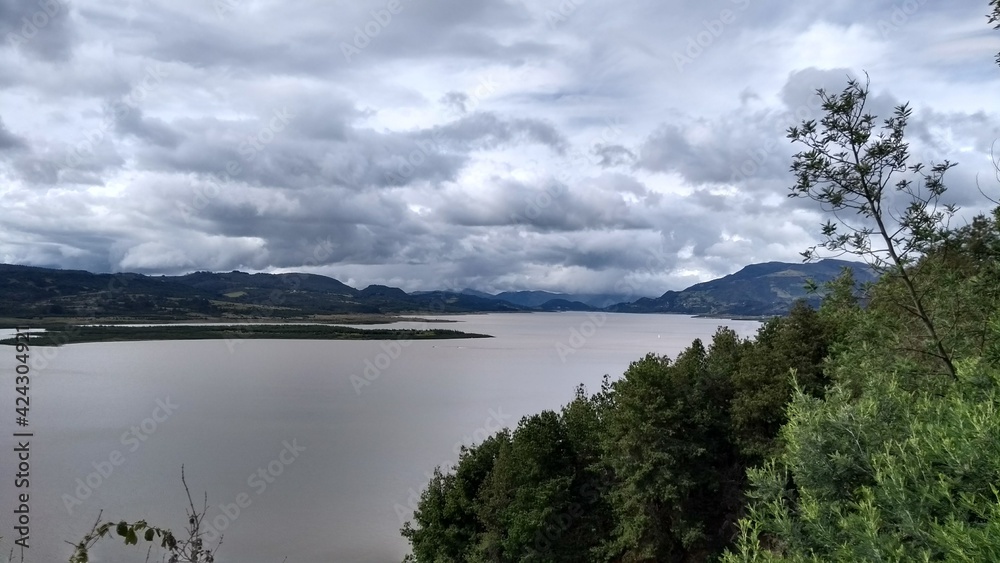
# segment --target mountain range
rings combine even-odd
[[[613,305],[629,301],[629,296],[618,294],[576,294],[556,293],[545,291],[523,291],[503,292],[495,295],[470,289],[464,289],[461,293],[490,299],[506,301],[513,304],[529,308],[554,309],[566,303],[578,303],[596,309],[601,309]]]
[[[794,264],[779,262],[769,262],[750,265],[731,275],[694,285],[682,291],[669,291],[656,298],[641,298],[633,302],[617,304],[606,309],[612,312],[649,313],[683,313],[695,315],[708,315],[771,316],[785,314],[796,300],[803,299],[814,307],[818,307],[823,297],[822,284],[837,277],[845,267],[852,269],[857,285],[877,281],[877,274],[867,265],[862,263],[830,259],[816,262]],[[811,294],[807,289],[807,280],[811,280],[821,287],[820,291]]]
[[[682,291],[669,291],[657,298],[642,298],[629,302],[625,296],[610,294],[572,294],[537,291],[504,292],[495,295],[468,289],[458,292],[440,291],[406,292],[398,288],[375,284],[359,290],[327,276],[296,273],[272,274],[234,271],[224,273],[198,272],[177,276],[151,276],[133,273],[104,274],[16,265],[0,264],[0,316],[7,318],[70,317],[166,319],[247,318],[300,318],[321,315],[356,314],[447,313],[540,311],[595,311],[732,316],[767,316],[784,314],[796,299],[803,298],[817,305],[821,295],[806,293],[806,283],[809,279],[820,285],[838,275],[843,267],[852,268],[859,283],[875,280],[875,274],[864,264],[835,260],[804,264],[773,262],[750,265],[729,276],[694,285]]]

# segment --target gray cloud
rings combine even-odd
[[[462,118],[455,122],[440,127],[421,135],[424,139],[440,137],[449,145],[455,147],[463,146],[478,149],[492,149],[506,144],[524,142],[534,142],[546,145],[560,153],[566,149],[566,141],[553,125],[537,119],[521,118],[505,119],[491,113],[477,113]]]
[[[173,148],[177,146],[181,139],[181,135],[174,130],[163,121],[159,119],[144,118],[140,108],[124,106],[122,112],[114,114],[114,118],[116,131],[124,136],[132,136],[140,140],[148,142],[158,147]]]
[[[20,137],[14,134],[7,129],[0,118],[0,151],[9,151],[13,149],[25,148],[25,141]]]
[[[616,167],[634,163],[636,159],[635,153],[623,146],[619,145],[610,145],[600,144],[592,149],[592,154],[598,157],[598,165],[604,168]]]
[[[71,58],[76,34],[71,17],[71,4],[66,0],[42,0],[38,1],[0,0],[0,36],[3,40],[3,48],[16,49],[27,56],[44,60],[63,61]]]

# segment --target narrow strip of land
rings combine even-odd
[[[390,324],[400,322],[446,323],[458,322],[452,319],[430,318],[397,315],[352,313],[350,314],[325,314],[293,316],[256,315],[248,316],[203,316],[185,315],[167,316],[145,315],[124,316],[120,315],[83,317],[64,316],[6,317],[0,315],[0,329],[28,326],[32,328],[60,328],[70,325],[90,325],[94,324],[109,325],[148,324],[168,325],[173,324],[228,324],[305,323],[317,323],[331,325],[351,325]]]
[[[437,328],[411,329],[364,329],[342,326],[314,325],[249,324],[233,325],[200,325],[133,327],[125,326],[86,326],[74,325],[50,328],[31,337],[31,344],[37,346],[59,346],[65,344],[99,342],[148,341],[155,340],[254,339],[341,340],[410,340],[488,338],[492,336]],[[15,343],[14,338],[0,340],[0,344],[11,345]]]

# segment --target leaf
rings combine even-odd
[[[810,294],[814,294],[818,292],[819,287],[815,281],[811,279],[807,279],[805,283],[805,288],[806,292]]]
[[[122,537],[126,537],[129,530],[128,526],[127,526],[126,522],[122,521],[123,522],[119,522],[116,528],[116,533]]]
[[[154,529],[150,528],[145,531],[144,538],[146,542],[152,541],[154,537]]]
[[[138,539],[135,530],[130,528],[126,536],[125,543],[127,545],[137,545]]]

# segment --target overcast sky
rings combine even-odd
[[[990,146],[1000,135],[1000,70],[994,62],[1000,38],[986,23],[987,0],[790,2],[773,0],[497,1],[443,0],[304,1],[228,0],[0,0],[0,259],[5,263],[170,275],[198,270],[305,271],[329,275],[359,288],[374,282],[416,289],[609,291],[622,286],[650,296],[736,271],[746,264],[771,260],[798,261],[824,219],[809,201],[787,199],[793,147],[784,136],[788,126],[820,115],[814,89],[841,90],[848,75],[870,75],[873,111],[883,115],[905,100],[915,108],[909,134],[916,159],[960,163],[948,175],[949,197],[971,211],[984,207],[975,182],[1000,193],[990,173]]]

